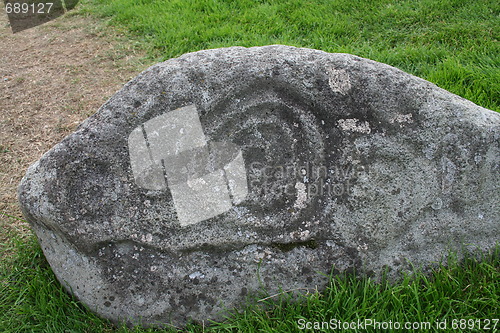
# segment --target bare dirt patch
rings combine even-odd
[[[54,145],[71,132],[86,118],[97,111],[100,106],[129,80],[151,64],[145,59],[144,53],[133,47],[134,43],[126,40],[117,33],[105,28],[102,23],[88,17],[77,15],[66,15],[46,24],[14,34],[10,29],[6,15],[0,15],[0,242],[10,229],[26,230],[26,223],[20,220],[22,216],[17,203],[17,187],[28,166],[37,160]]]

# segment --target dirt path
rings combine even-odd
[[[150,64],[145,63],[143,54],[131,47],[132,43],[104,28],[102,24],[90,18],[79,16],[63,16],[52,22],[14,34],[10,30],[6,15],[0,15],[0,237],[6,228],[19,227],[24,229],[21,221],[13,223],[16,219],[6,218],[5,213],[20,218],[21,214],[17,204],[16,189],[28,166],[64,137],[69,134],[86,118],[94,112],[125,83]]]

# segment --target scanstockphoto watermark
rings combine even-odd
[[[8,17],[10,26],[13,32],[16,33],[50,21],[62,15],[75,7],[79,0],[49,0],[45,1],[41,0],[3,0],[3,8]]]
[[[251,189],[258,189],[262,191],[264,195],[268,194],[281,195],[294,195],[298,192],[304,194],[309,200],[315,197],[335,197],[352,194],[352,187],[357,179],[368,175],[368,167],[359,164],[353,165],[331,165],[327,166],[323,165],[317,165],[307,162],[300,165],[271,165],[253,161],[250,165],[248,177]]]
[[[487,319],[470,318],[468,319],[447,319],[432,321],[428,321],[402,322],[389,320],[385,321],[381,321],[373,319],[359,319],[355,321],[343,321],[336,319],[331,319],[328,321],[308,321],[304,318],[297,320],[297,328],[304,331],[313,330],[349,331],[370,330],[390,330],[413,331],[423,330],[426,331],[432,330],[436,331],[449,329],[458,330],[496,331],[499,325],[499,318]]]

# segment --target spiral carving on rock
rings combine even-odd
[[[298,219],[303,210],[315,211],[318,207],[312,207],[313,203],[300,197],[301,193],[299,184],[305,185],[312,181],[311,176],[306,174],[306,167],[312,165],[319,166],[324,165],[325,152],[323,131],[317,118],[311,110],[309,105],[297,97],[278,89],[262,89],[257,85],[237,94],[221,106],[217,106],[205,116],[205,123],[213,124],[207,134],[217,140],[224,138],[238,145],[242,149],[248,174],[249,194],[242,206],[247,208],[250,214],[260,220],[266,219],[281,220],[292,222]]]
[[[116,322],[152,325],[182,325],[191,320],[221,319],[225,310],[244,304],[247,295],[265,290],[272,295],[285,289],[315,290],[328,284],[328,273],[353,269],[380,277],[384,271],[392,277],[412,268],[406,262],[424,266],[439,261],[449,253],[450,245],[464,249],[456,240],[464,240],[485,250],[492,249],[498,240],[499,222],[499,114],[485,109],[393,67],[351,55],[277,45],[251,48],[236,47],[195,52],[153,66],[133,79],[76,130],[29,168],[19,187],[19,199],[23,212],[35,231],[49,263],[64,286],[91,309]]]

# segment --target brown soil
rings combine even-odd
[[[111,32],[102,23],[87,17],[72,15],[66,15],[46,24],[14,34],[10,29],[6,15],[0,15],[0,241],[13,228],[22,231],[27,230],[17,203],[16,189],[28,166],[37,160],[54,145],[71,132],[86,118],[92,114],[125,83],[149,65],[145,59],[144,54],[133,47],[134,43],[115,32]]]

